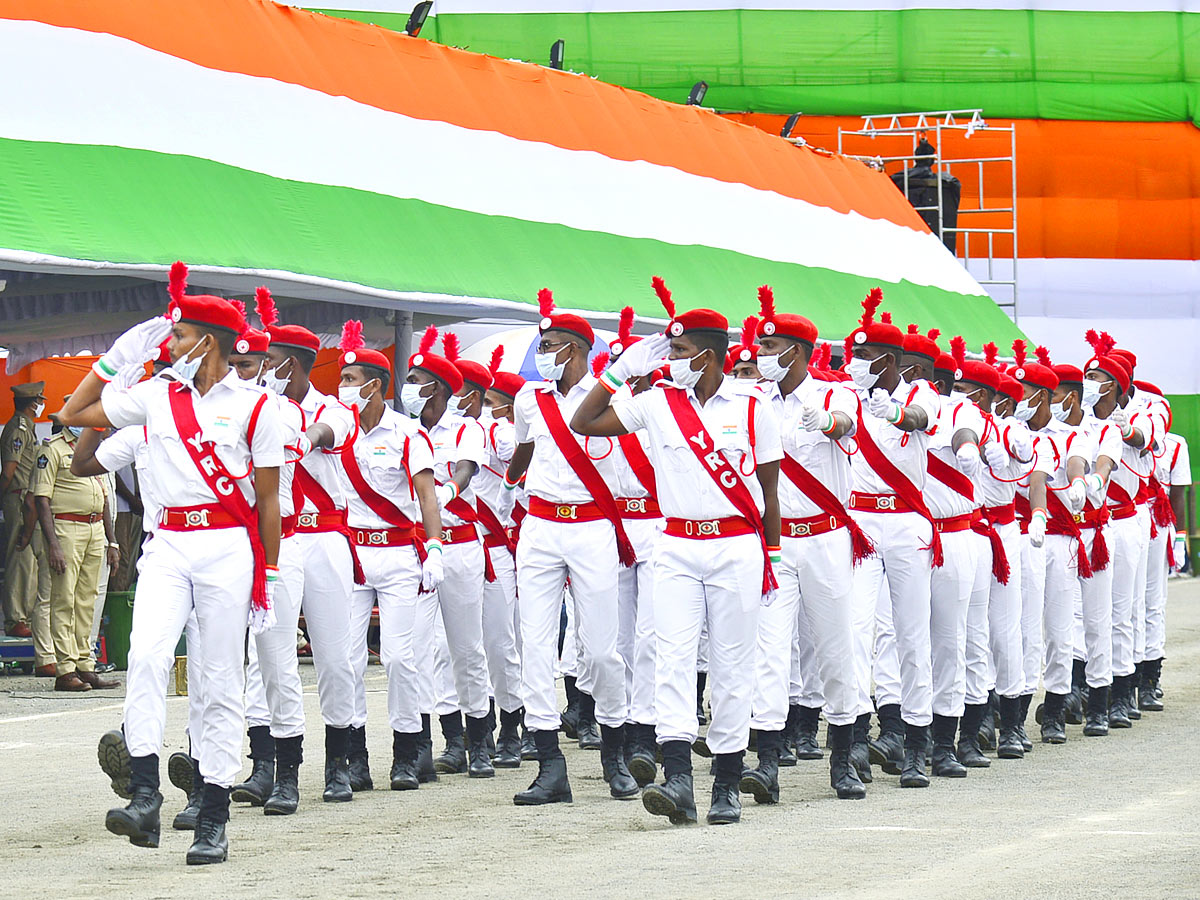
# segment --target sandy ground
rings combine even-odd
[[[575,803],[538,809],[516,809],[510,797],[532,780],[532,763],[485,781],[452,776],[404,795],[377,789],[341,806],[320,803],[322,743],[315,730],[301,775],[302,807],[294,818],[269,818],[242,806],[232,813],[230,862],[222,866],[189,868],[182,861],[191,835],[165,830],[159,850],[138,849],[103,829],[104,812],[117,803],[96,763],[96,739],[120,720],[120,691],[55,696],[47,679],[0,678],[0,871],[16,897],[232,897],[547,896],[902,898],[1073,897],[1200,897],[1200,781],[1191,765],[1200,719],[1200,581],[1171,584],[1168,655],[1164,670],[1167,709],[1105,739],[1087,739],[1072,725],[1066,746],[1037,745],[1024,761],[998,761],[963,780],[938,780],[927,790],[901,790],[895,778],[878,773],[865,802],[836,801],[829,789],[826,761],[810,761],[783,772],[783,801],[774,808],[747,804],[740,826],[674,828],[633,802],[612,801],[600,776],[598,754],[567,747]],[[370,742],[376,783],[385,785],[391,750],[382,669],[369,669]],[[184,745],[185,698],[168,699],[168,753]],[[311,667],[304,668],[308,722],[320,723]],[[697,791],[702,821],[710,783],[706,761],[697,758]],[[182,794],[167,784],[164,826],[183,804]]]

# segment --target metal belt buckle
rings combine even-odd
[[[789,537],[805,537],[811,535],[811,525],[808,523],[796,523],[794,522],[789,525],[790,531]]]
[[[453,537],[451,529],[444,529],[441,533],[441,541],[445,544],[449,544],[453,542]]]
[[[372,531],[368,533],[368,543],[375,545],[383,545],[387,543],[387,535],[386,531]]]
[[[896,499],[894,495],[876,497],[875,502],[877,510],[896,510]]]
[[[209,527],[209,509],[201,509],[199,510],[186,510],[184,514],[184,524],[188,527]]]
[[[573,505],[559,505],[556,509],[556,517],[562,519],[577,519],[577,507]]]
[[[647,508],[646,502],[646,498],[630,498],[625,501],[626,511],[630,513],[645,513]]]
[[[300,513],[297,518],[297,526],[303,528],[313,528],[317,527],[319,522],[317,513]]]
[[[1085,520],[1085,515],[1081,513],[1072,515],[1073,521],[1077,524],[1082,524]]]
[[[721,535],[721,525],[719,521],[713,520],[706,520],[697,522],[697,535],[702,537],[717,536]]]

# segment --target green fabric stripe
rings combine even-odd
[[[1200,14],[997,10],[811,11],[722,10],[685,12],[440,15],[428,22],[421,36],[473,51],[546,63],[552,42],[563,38],[567,68],[681,103],[693,83],[703,79],[710,85],[705,104],[719,109],[833,115],[982,107],[986,115],[998,117],[1134,121],[1191,120],[1200,112]],[[329,11],[333,14],[402,30],[408,14]]]
[[[0,195],[0,247],[116,263],[187,263],[289,271],[399,291],[427,292],[533,302],[539,288],[551,285],[561,306],[612,312],[629,303],[647,315],[662,315],[649,286],[652,274],[662,274],[682,306],[711,306],[736,320],[757,311],[756,286],[772,282],[784,308],[802,307],[826,335],[846,333],[872,281],[829,270],[773,262],[702,246],[681,246],[464,211],[350,189],[284,180],[195,158],[118,148],[0,140],[0,165],[7,189]],[[987,338],[1003,343],[1020,334],[1007,316],[986,297],[968,297],[906,283],[883,286],[898,322],[915,321],[965,335],[976,348]]]

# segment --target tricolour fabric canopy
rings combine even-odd
[[[0,122],[0,266],[67,271],[75,268],[158,276],[178,257],[193,265],[193,280],[243,284],[258,278],[311,299],[326,290],[409,308],[500,310],[528,317],[538,288],[552,286],[561,307],[611,312],[630,302],[645,314],[662,315],[648,285],[653,274],[664,276],[681,306],[715,306],[734,319],[754,310],[757,284],[772,283],[782,305],[808,313],[828,337],[846,333],[868,288],[880,284],[897,318],[962,333],[972,342],[1015,335],[1016,329],[922,223],[886,178],[854,161],[800,150],[757,129],[577,75],[491,58],[352,22],[253,0],[196,0],[182,5],[143,0],[89,4],[60,0],[0,0],[0,77],[11,86]]]

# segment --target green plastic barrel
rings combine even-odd
[[[132,625],[134,600],[134,591],[107,592],[102,624],[108,661],[121,670],[127,669]]]

